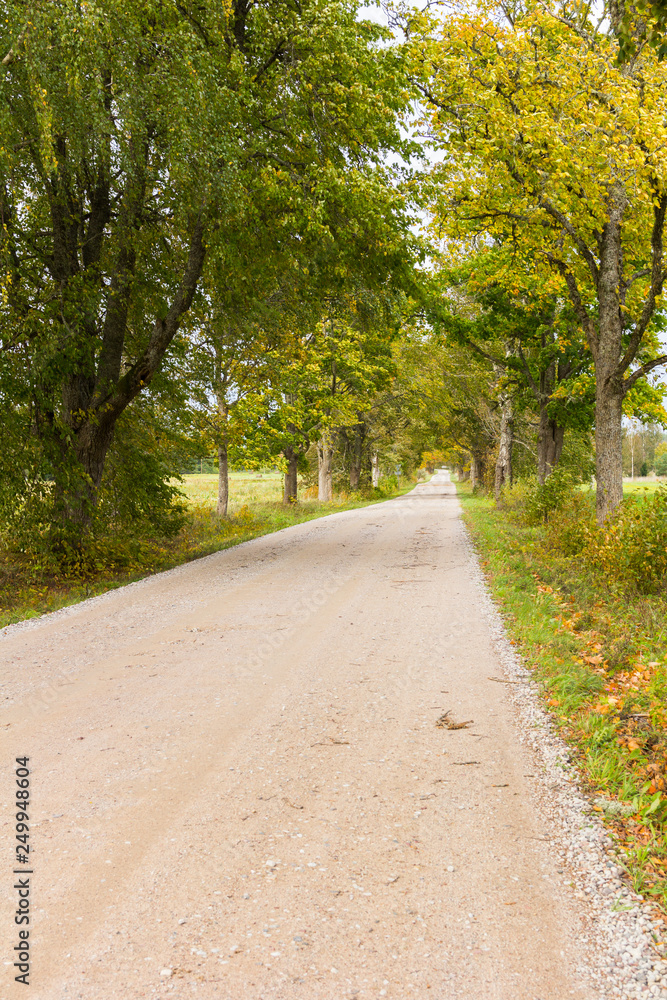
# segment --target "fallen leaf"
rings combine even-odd
[[[447,711],[437,719],[435,725],[440,728],[446,728],[449,730],[458,730],[466,728],[473,724],[473,720],[468,720],[464,722],[458,723],[455,722],[449,718],[451,712]]]

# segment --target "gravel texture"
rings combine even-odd
[[[526,674],[507,643],[470,551],[453,485],[442,474],[405,497],[286,529],[35,621],[0,635],[0,759],[31,756],[35,892],[31,943],[33,1000],[190,1000],[342,1000],[346,997],[445,1000],[583,1000],[661,994],[661,965],[651,942],[651,914],[621,884],[602,826],[591,817]],[[0,845],[6,858],[13,849],[11,796],[0,800]],[[8,880],[0,891],[0,928],[13,928],[16,894]],[[6,967],[2,1000],[26,995]],[[503,670],[522,684],[498,683]],[[633,909],[613,912],[616,896]]]

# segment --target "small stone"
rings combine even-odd
[[[171,977],[172,973],[172,969],[170,968],[163,968],[160,972],[160,977],[167,978]]]

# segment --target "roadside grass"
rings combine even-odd
[[[581,558],[563,555],[553,546],[546,527],[524,525],[507,510],[497,510],[490,499],[473,495],[468,482],[456,485],[468,526],[493,595],[502,612],[510,637],[540,686],[544,703],[561,737],[567,742],[595,811],[600,812],[624,851],[628,878],[634,890],[650,897],[665,911],[667,907],[667,625],[667,597],[664,593],[638,594],[596,574]]]
[[[187,507],[188,517],[184,526],[174,538],[139,536],[101,542],[96,558],[77,571],[54,570],[53,564],[35,555],[17,553],[9,540],[0,543],[0,627],[51,612],[142,578],[289,526],[337,512],[365,506],[407,493],[417,481],[404,478],[396,489],[337,493],[332,503],[325,504],[309,497],[289,507],[282,504],[282,476],[277,473],[235,473],[230,476],[229,518],[221,519],[215,512],[217,500],[217,475],[186,475],[180,487]]]

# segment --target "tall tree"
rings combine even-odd
[[[666,275],[663,246],[667,191],[662,152],[667,111],[667,69],[649,46],[622,68],[617,65],[618,45],[609,21],[599,21],[597,9],[556,4],[548,8],[532,0],[511,10],[500,3],[443,19],[414,18],[408,28],[413,38],[431,135],[445,156],[433,169],[431,194],[435,225],[457,240],[481,233],[512,244],[520,258],[545,260],[562,277],[595,363],[595,408],[597,511],[600,522],[622,499],[621,425],[624,396],[653,369],[667,361],[657,345],[653,322]]]
[[[285,234],[330,240],[341,205],[350,206],[356,189],[385,183],[374,168],[386,151],[405,147],[397,124],[409,98],[395,47],[379,44],[387,32],[359,18],[356,0],[337,0],[325,6],[314,0],[185,4],[147,0],[102,0],[97,4],[6,1],[0,32],[5,55],[0,61],[0,229],[2,345],[6,385],[13,385],[21,365],[20,393],[14,396],[17,421],[36,435],[33,476],[54,477],[51,513],[58,535],[78,542],[90,526],[107,453],[120,415],[152,380],[189,313],[208,260],[224,258],[229,233],[255,217],[257,204],[269,205]]]

